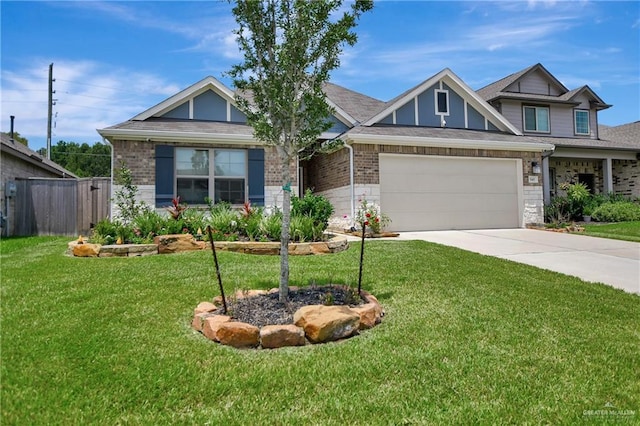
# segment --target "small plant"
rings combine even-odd
[[[282,225],[282,212],[274,207],[270,214],[265,214],[262,219],[260,226],[261,232],[270,240],[274,241],[278,241],[281,237]]]
[[[323,305],[328,306],[333,306],[335,303],[335,297],[331,291],[327,291],[321,295],[320,298]]]
[[[172,199],[172,205],[166,208],[173,220],[180,220],[183,213],[187,208],[187,207],[184,203],[180,204],[180,196],[177,197]]]
[[[137,216],[148,208],[144,202],[137,202],[137,186],[133,184],[133,177],[131,171],[123,161],[117,172],[116,182],[120,187],[115,193],[115,201],[118,211],[117,217],[123,224],[130,224],[134,219]]]
[[[346,290],[344,303],[347,305],[352,306],[361,304],[362,300],[361,296],[360,295],[357,290],[350,287],[349,286]]]
[[[362,225],[369,226],[373,234],[379,234],[391,223],[391,219],[385,214],[381,212],[380,206],[375,203],[367,201],[364,197],[360,201],[360,205],[356,214],[356,222]]]

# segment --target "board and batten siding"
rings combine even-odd
[[[510,92],[535,94],[557,96],[561,94],[561,88],[554,84],[550,83],[546,76],[539,72],[535,72],[525,76],[512,84],[505,89],[505,91]]]

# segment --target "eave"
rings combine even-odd
[[[228,144],[237,144],[241,145],[254,144],[258,144],[262,145],[263,143],[255,139],[252,135],[194,132],[175,132],[144,130],[146,131],[123,129],[101,129],[97,132],[105,138],[109,140],[136,140],[147,141],[170,142],[220,142]]]
[[[553,144],[543,143],[487,140],[451,139],[426,137],[408,136],[370,135],[348,135],[345,140],[348,144],[354,144],[394,145],[398,146],[402,145],[413,146],[441,148],[452,148],[475,149],[518,151],[537,152],[552,151],[556,148]]]

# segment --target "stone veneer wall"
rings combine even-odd
[[[596,193],[603,193],[603,164],[602,160],[579,159],[581,160],[562,158],[555,158],[551,157],[549,163],[549,167],[555,169],[556,193],[551,196],[563,196],[567,194],[559,188],[562,183],[574,183],[578,181],[578,174],[594,174],[594,185]]]
[[[114,169],[116,173],[123,162],[131,170],[133,182],[138,188],[138,201],[142,201],[151,206],[155,206],[155,178],[156,174],[155,161],[155,145],[169,145],[200,148],[211,148],[212,144],[186,144],[146,141],[116,140],[112,142],[114,153]],[[215,148],[243,149],[256,148],[264,148],[265,152],[265,206],[276,205],[282,206],[282,191],[280,161],[275,147],[264,146],[260,145],[241,146],[225,144],[216,144]],[[292,193],[297,195],[297,169],[294,161],[291,165],[292,181]],[[118,214],[117,208],[112,201],[111,211],[113,216]],[[114,184],[112,194],[122,187]]]
[[[612,166],[613,176],[613,189],[615,193],[617,193],[632,197],[640,197],[640,162],[636,160],[613,160]]]

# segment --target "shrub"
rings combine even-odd
[[[198,230],[204,233],[205,232],[206,224],[205,215],[204,211],[193,208],[188,208],[183,211],[181,217],[183,228],[187,229],[189,233],[195,236],[198,234]]]
[[[282,213],[276,208],[274,208],[274,211],[269,214],[265,214],[260,222],[260,226],[261,232],[265,235],[267,239],[274,241],[278,241],[281,237],[282,225]]]
[[[594,210],[592,215],[593,219],[602,222],[612,222],[635,221],[640,221],[640,204],[635,203],[628,201],[624,202],[606,203],[598,207]]]
[[[320,223],[315,223],[313,219],[310,216],[302,215],[291,216],[290,229],[291,240],[295,242],[300,242],[317,241],[321,239],[324,231],[324,226]]]
[[[360,202],[360,205],[356,214],[356,220],[358,224],[368,226],[374,234],[379,234],[392,220],[385,214],[381,212],[380,206],[363,198]]]
[[[259,240],[263,237],[260,225],[264,211],[262,207],[253,208],[249,202],[246,202],[241,210],[240,219],[240,233],[253,241]]]
[[[154,236],[158,235],[165,226],[166,218],[165,218],[154,210],[149,209],[142,212],[133,219],[133,225],[134,241],[147,243],[151,241]]]
[[[211,216],[210,221],[212,229],[224,235],[228,235],[237,233],[239,217],[238,212],[232,209],[230,205],[225,203],[220,203],[211,209]]]
[[[103,219],[94,226],[93,231],[91,238],[92,242],[99,244],[114,244],[117,239],[117,223],[113,222],[108,219]]]
[[[311,190],[308,189],[302,198],[293,196],[291,199],[291,216],[308,216],[313,220],[314,224],[318,224],[322,225],[324,231],[328,226],[329,219],[334,211],[334,207],[325,197],[318,195],[314,195]]]

